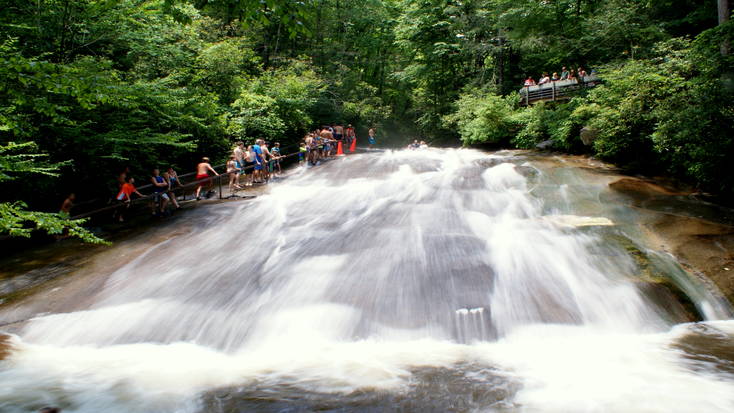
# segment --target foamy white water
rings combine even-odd
[[[634,221],[633,213],[597,200],[606,186],[568,168],[552,168],[515,155],[492,155],[467,149],[389,152],[346,157],[294,175],[254,201],[208,207],[212,214],[187,233],[161,243],[114,273],[86,311],[36,317],[13,342],[17,352],[0,366],[0,411],[21,412],[57,404],[66,412],[190,412],[240,410],[277,411],[329,401],[348,410],[457,411],[638,412],[734,411],[734,321],[719,321],[704,328],[685,323],[668,305],[653,302],[642,292],[639,266],[614,239],[629,232],[627,226],[594,226],[601,218]],[[729,310],[692,279],[685,286],[702,313],[709,318],[730,318]],[[586,226],[575,228],[573,215]]]

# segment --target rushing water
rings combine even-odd
[[[0,365],[0,412],[26,412],[51,404],[68,412],[348,411],[734,412],[734,322],[722,320],[688,325],[672,303],[649,299],[639,264],[617,239],[627,239],[645,249],[635,234],[635,212],[622,205],[604,201],[605,179],[590,180],[591,173],[511,154],[489,154],[467,150],[425,150],[354,155],[296,173],[254,201],[209,206],[190,231],[160,243],[113,273],[85,311],[43,315],[28,322],[13,342],[16,352]],[[652,262],[687,292],[706,320],[731,318],[730,309],[699,284],[684,275],[670,258],[658,253]]]

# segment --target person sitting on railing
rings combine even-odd
[[[573,69],[571,69],[567,78],[567,80],[576,81],[577,79],[575,73]]]
[[[565,66],[563,66],[562,69],[560,80],[567,80],[569,76],[570,73],[569,72]]]
[[[552,76],[551,77],[551,81],[555,82],[560,80],[560,79],[557,72],[553,72]]]
[[[212,189],[211,190],[213,184],[209,176],[209,172],[215,173],[215,177],[220,175],[214,170],[210,164],[210,159],[207,157],[203,157],[201,161],[197,166],[197,171],[196,180],[199,181],[195,193],[197,202],[200,198],[200,192],[202,188],[205,184],[208,186],[206,196],[208,197],[211,195]]]
[[[536,83],[532,77],[530,75],[524,82],[524,86],[528,87],[531,86],[535,86],[536,84]]]
[[[177,209],[181,208],[177,201],[176,193],[174,192],[175,188],[174,186],[177,181],[179,186],[182,186],[178,180],[178,178],[173,178],[170,172],[167,171],[162,174],[168,185],[167,193],[173,205]],[[169,171],[174,170],[171,168],[169,168]],[[175,174],[175,170],[173,173]]]
[[[551,80],[546,71],[541,77],[538,83],[540,85],[550,83]]]
[[[152,213],[154,215],[163,215],[166,211],[166,207],[170,198],[167,194],[169,187],[168,183],[163,176],[160,175],[160,170],[156,168],[152,170],[152,175],[150,180],[153,187],[154,195],[151,205]]]

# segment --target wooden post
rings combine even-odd
[[[526,106],[530,105],[529,104],[529,86],[525,86],[526,92],[525,96]]]
[[[552,101],[555,101],[556,99],[556,81],[552,81]]]

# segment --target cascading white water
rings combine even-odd
[[[734,407],[734,377],[724,361],[701,363],[674,346],[681,337],[702,333],[683,325],[672,329],[674,318],[666,309],[648,301],[636,286],[637,266],[623,249],[606,241],[599,230],[574,228],[555,217],[603,212],[603,206],[578,198],[569,187],[578,183],[514,155],[492,155],[470,150],[425,150],[363,154],[335,160],[315,169],[301,170],[253,202],[212,206],[191,232],[164,241],[115,272],[86,311],[40,316],[29,322],[14,343],[18,350],[0,370],[0,411],[21,412],[51,403],[73,412],[121,412],[210,411],[213,407],[202,394],[224,388],[264,389],[273,400],[292,399],[295,394],[325,394],[348,405],[354,392],[407,395],[414,409],[421,407],[422,369],[440,369],[463,376],[473,389],[503,388],[503,395],[484,400],[460,400],[466,410],[579,411],[731,411]],[[731,322],[718,322],[715,334],[734,334]],[[458,395],[445,394],[453,407]],[[427,403],[421,410],[442,409]]]

